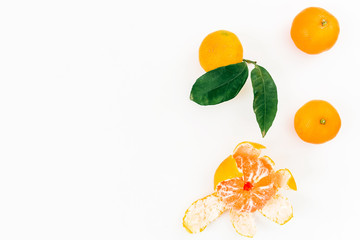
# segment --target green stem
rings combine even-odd
[[[255,61],[250,60],[246,59],[243,59],[243,61],[249,64],[253,64],[255,65],[258,63]]]
[[[324,19],[322,19],[321,23],[323,27],[327,25],[327,21]]]
[[[323,117],[320,121],[320,124],[325,125],[326,121]]]

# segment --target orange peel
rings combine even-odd
[[[263,149],[267,148],[266,147],[258,143],[247,141],[245,141],[240,143],[235,147],[234,152],[235,152],[239,146],[244,144],[248,144],[252,145],[255,149],[260,149],[258,150]]]
[[[241,177],[243,175],[242,174],[237,167],[236,162],[232,155],[231,155],[225,159],[218,167],[215,172],[214,177],[214,188],[216,188],[219,183],[223,181],[237,177]]]
[[[259,212],[263,214],[264,216],[278,224],[283,225],[289,221],[290,221],[293,216],[293,210],[292,206],[290,202],[286,197],[279,193],[277,193],[273,198],[269,200],[265,206],[261,209],[259,209]]]
[[[267,161],[269,161],[267,162],[273,166],[271,167],[275,167],[275,162],[268,156],[263,156],[262,158]]]
[[[210,223],[220,216],[225,210],[225,204],[223,204],[217,194],[213,193],[205,197],[194,202],[187,210],[183,219],[183,225],[189,233],[195,233],[203,231],[207,226]]]
[[[277,185],[281,188],[285,188],[287,190],[292,190],[297,191],[297,186],[294,178],[292,174],[289,169],[281,169],[276,172],[277,181]]]
[[[253,216],[253,213],[243,212],[242,211],[230,210],[230,216],[231,222],[233,226],[237,233],[243,236],[252,238],[255,235],[256,231],[256,227]]]

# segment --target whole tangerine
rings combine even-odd
[[[330,13],[324,9],[317,7],[309,7],[300,12],[294,19],[292,24],[291,31],[291,37],[297,47],[304,52],[310,54],[318,54],[322,52],[326,51],[333,47],[337,40],[340,30],[339,24],[336,18]]]
[[[229,31],[224,30],[220,30],[209,34],[205,38],[202,42],[199,49],[199,58],[200,64],[205,71],[210,71],[220,67],[242,62],[243,58],[243,48],[241,43],[237,36],[233,33]]]
[[[306,142],[315,144],[319,144],[324,143],[332,139],[336,136],[340,129],[341,125],[341,119],[337,111],[331,104],[326,101],[322,100],[313,100],[308,102],[304,105],[296,112],[294,120],[294,125],[296,132],[301,139]]]

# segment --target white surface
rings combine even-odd
[[[294,218],[284,226],[278,226],[258,214],[256,218],[257,234],[254,239],[355,239],[358,234],[359,209],[358,196],[360,159],[356,154],[359,142],[359,52],[360,33],[357,26],[360,21],[356,1],[279,1],[167,1],[163,0],[143,1],[14,1],[0,2],[0,239],[8,240],[19,239],[157,239],[242,239],[231,226],[228,214],[223,215],[200,234],[191,235],[182,228],[182,215],[194,200],[211,193],[214,170],[240,141],[247,140],[258,142],[268,147],[267,153],[275,160],[278,168],[289,167],[297,180],[298,192],[287,192],[294,208]],[[202,39],[209,33],[221,29],[227,29],[237,34],[243,44],[245,57],[257,61],[269,70],[278,85],[279,109],[275,122],[266,137],[262,140],[252,109],[252,89],[249,81],[235,99],[217,106],[201,107],[189,100],[190,89],[196,78],[204,73],[199,64],[197,52]],[[306,55],[295,48],[289,35],[292,20],[298,12],[309,6],[321,6],[334,14],[340,22],[341,32],[337,44],[328,52],[314,56]],[[305,144],[297,136],[292,125],[294,115],[299,106],[312,99],[325,99],[337,107],[342,119],[342,129],[334,140],[322,145]]]

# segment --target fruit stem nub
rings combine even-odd
[[[247,191],[251,190],[253,187],[253,186],[250,182],[246,182],[243,187],[244,190]]]
[[[321,23],[323,27],[327,25],[327,21],[324,19],[322,19]]]
[[[243,59],[243,61],[250,64],[250,63],[255,65],[258,63],[255,61],[249,60],[247,59]]]
[[[320,124],[325,125],[326,121],[323,117],[320,121]]]

